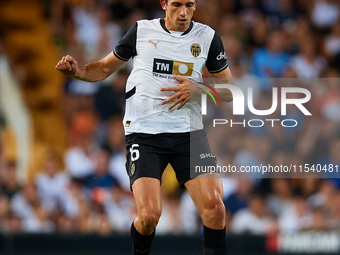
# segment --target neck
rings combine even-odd
[[[168,17],[165,17],[164,20],[165,26],[169,31],[173,31],[184,32],[189,28],[191,21],[189,22],[188,23],[185,27],[177,27],[177,28],[173,25]]]

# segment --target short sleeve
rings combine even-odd
[[[207,70],[211,73],[218,73],[224,70],[228,67],[227,59],[221,38],[215,32],[214,37],[211,43],[206,64]]]
[[[114,51],[113,52],[116,57],[124,61],[128,61],[131,57],[133,57],[137,55],[136,47],[137,33],[137,23],[132,27],[130,28],[124,36],[118,43]]]

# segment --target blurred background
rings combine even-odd
[[[122,249],[121,254],[130,251],[128,235],[131,223],[136,216],[136,210],[125,170],[125,148],[122,121],[125,99],[125,84],[132,67],[131,60],[104,82],[88,83],[65,77],[53,68],[63,55],[72,55],[81,64],[96,61],[110,53],[125,33],[137,20],[165,17],[158,0],[12,0],[0,2],[0,252],[11,254],[37,254],[37,240],[44,240],[52,246],[40,246],[52,252],[76,240],[84,240],[62,254],[91,251],[85,244],[100,242],[104,254],[111,254],[107,249]],[[200,0],[193,19],[212,26],[222,38],[229,64],[237,85],[243,87],[242,78],[304,78],[304,86],[313,93],[308,107],[313,110],[313,118],[306,118],[294,109],[288,110],[290,116],[300,121],[296,128],[287,130],[279,126],[273,129],[257,131],[238,127],[228,129],[225,144],[211,143],[212,151],[226,151],[225,162],[235,165],[270,162],[274,165],[291,163],[340,164],[340,3],[336,0]],[[282,240],[300,234],[340,230],[340,179],[245,179],[224,179],[224,200],[227,211],[227,229],[233,254],[262,254],[289,250]],[[167,247],[179,250],[188,245],[188,254],[200,252],[200,236],[202,224],[188,194],[179,188],[169,165],[163,177],[163,213],[156,232],[165,244],[168,236],[182,236],[175,246],[170,240]],[[259,82],[253,102],[259,109],[270,109],[272,84]],[[326,243],[330,253],[340,253],[340,238],[336,234],[332,244]],[[305,243],[309,253],[312,241]],[[325,239],[319,238],[312,239],[316,242]]]

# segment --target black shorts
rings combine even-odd
[[[126,136],[125,140],[126,146],[126,171],[129,176],[131,189],[135,180],[142,177],[148,177],[155,178],[161,181],[161,176],[169,162],[174,169],[178,182],[183,189],[185,182],[204,173],[195,173],[194,165],[206,166],[217,165],[216,158],[211,152],[209,144],[204,130],[202,130],[184,133],[164,133],[152,135],[151,134],[135,133]]]

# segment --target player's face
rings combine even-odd
[[[189,28],[192,17],[196,7],[197,1],[198,0],[168,0],[168,4],[165,3],[165,0],[161,0],[162,7],[166,12],[165,24],[168,30],[177,31],[185,31]]]

